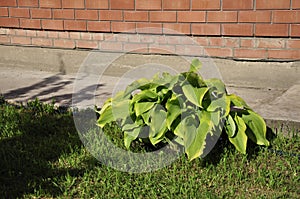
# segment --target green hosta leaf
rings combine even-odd
[[[150,129],[149,138],[152,144],[154,145],[161,141],[162,138],[163,140],[163,136],[167,129],[166,124],[166,120],[167,114],[166,112],[160,104],[156,105],[151,114],[151,118]]]
[[[208,88],[206,87],[200,88],[196,88],[194,87],[190,84],[184,84],[182,88],[184,94],[190,102],[202,108],[202,102],[203,98],[208,90]]]
[[[235,136],[237,128],[236,129],[236,125],[231,115],[228,115],[226,120],[225,123],[225,130],[229,137],[231,138]]]
[[[113,99],[112,104],[112,109],[113,115],[115,119],[116,121],[116,119],[120,119],[125,118],[130,115],[130,100],[126,99],[122,100],[124,101],[114,101]]]
[[[217,112],[209,112],[210,114],[210,118],[211,122],[215,125],[213,126],[218,126],[221,120],[221,115],[220,111],[215,111]]]
[[[124,144],[127,149],[129,149],[130,146],[132,142],[133,141],[137,138],[142,128],[140,127],[139,127],[129,130],[124,131]]]
[[[212,78],[211,79],[205,80],[206,85],[210,88],[216,88],[218,94],[226,94],[226,92],[227,94],[225,85],[220,79]]]
[[[98,126],[100,126],[102,128],[107,124],[113,121],[115,121],[115,119],[113,115],[112,106],[110,105],[108,105],[104,107],[103,112],[101,109],[100,114],[100,116],[97,122]]]
[[[240,97],[234,94],[230,94],[232,95],[228,95],[229,98],[232,104],[237,107],[242,109],[246,109],[251,110],[251,109],[244,100]]]
[[[245,132],[247,127],[242,118],[237,115],[234,117],[235,123],[236,121],[237,132],[235,136],[233,137],[229,137],[229,141],[234,145],[237,150],[244,154],[246,153],[247,140],[248,138]]]
[[[183,86],[187,82],[193,86],[193,87],[198,88],[203,87],[207,87],[207,86],[202,78],[198,73],[192,72],[184,72],[186,73],[182,73],[179,77],[179,82],[178,80],[179,85]]]
[[[135,103],[134,105],[134,109],[137,117],[138,116],[139,116],[148,111],[154,106],[156,102],[138,102],[140,103]]]
[[[212,99],[211,103],[210,104],[207,108],[207,111],[215,111],[219,109],[221,109],[224,113],[223,117],[225,117],[229,114],[230,110],[230,100],[225,94],[220,98],[216,99]]]
[[[193,72],[196,73],[201,69],[202,65],[201,61],[200,63],[200,60],[197,59],[193,59],[190,66],[189,72]]]
[[[149,80],[145,78],[141,78],[141,79],[135,81],[126,87],[126,89],[124,93],[124,97],[125,96],[131,95],[132,92],[138,89],[143,86],[150,84],[150,81]]]
[[[172,140],[175,142],[183,146],[184,146],[184,140],[181,138],[177,136]]]
[[[269,146],[269,142],[266,138],[266,132],[267,130],[265,122],[261,116],[260,116],[256,113],[252,111],[248,111],[249,114],[242,114],[242,118],[248,127],[246,132],[250,139],[254,142],[259,145],[262,145]]]
[[[171,130],[171,126],[174,121],[181,113],[181,107],[179,101],[175,95],[173,95],[172,98],[169,99],[166,104],[167,114],[166,123],[169,130]]]
[[[200,122],[199,126],[194,129],[195,127],[193,124],[193,129],[190,129],[192,130],[188,132],[186,139],[185,137],[186,143],[185,141],[186,152],[188,156],[189,160],[192,160],[199,157],[203,154],[206,144],[206,139],[208,135],[212,133],[212,128],[213,130],[214,125],[211,120],[211,116],[210,112],[202,111],[200,115]]]
[[[141,113],[141,117],[142,117],[145,124],[149,126],[151,122],[150,120],[151,114],[153,110],[151,108],[149,111],[145,112],[142,114]]]
[[[127,123],[123,126],[122,127],[122,131],[130,131],[134,129],[134,128],[138,128],[140,126],[138,124],[134,123]]]
[[[151,90],[144,90],[134,95],[131,101],[134,102],[138,102],[143,100],[147,101],[151,101],[157,99],[158,95],[155,91]]]

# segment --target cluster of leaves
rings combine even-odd
[[[173,140],[179,144],[184,146],[186,154],[190,160],[205,155],[205,150],[209,145],[208,140],[214,137],[220,137],[222,132],[226,132],[229,140],[236,148],[239,152],[246,153],[248,139],[259,145],[269,145],[266,135],[266,125],[263,119],[248,106],[243,99],[233,94],[228,95],[224,83],[220,80],[215,78],[204,80],[197,72],[201,68],[201,64],[199,60],[193,60],[189,71],[174,76],[164,72],[162,76],[156,75],[150,80],[144,78],[137,80],[128,86],[125,90],[120,92],[115,96],[107,100],[99,112],[100,116],[97,122],[102,129],[106,124],[116,121],[119,124],[124,134],[124,144],[128,149],[133,140],[139,139],[144,142],[149,142],[153,145],[166,141]]]

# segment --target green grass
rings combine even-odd
[[[184,155],[172,164],[155,172],[134,174],[118,171],[101,164],[86,149],[81,142],[75,128],[71,112],[56,109],[52,104],[44,105],[37,101],[31,102],[25,107],[17,107],[6,103],[2,99],[0,107],[0,198],[297,198],[300,194],[300,169],[299,158],[300,144],[299,129],[294,131],[294,135],[290,138],[283,137],[281,132],[274,131],[276,135],[271,141],[271,148],[277,150],[277,154],[265,147],[249,146],[248,155],[243,155],[235,151],[230,144],[223,140],[218,142],[214,150],[205,158],[189,162]],[[107,129],[108,134],[113,135],[113,140],[122,146],[116,127],[112,126]],[[285,152],[280,154],[280,150]]]

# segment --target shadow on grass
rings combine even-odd
[[[85,169],[72,168],[68,169],[64,168],[54,168],[53,163],[57,161],[62,155],[71,153],[72,149],[80,147],[82,145],[74,125],[72,115],[69,113],[60,114],[54,113],[50,114],[46,113],[37,113],[31,110],[24,109],[20,110],[13,109],[9,111],[5,110],[7,106],[0,107],[0,117],[3,116],[0,120],[0,152],[0,195],[4,198],[15,198],[22,197],[26,194],[32,194],[38,190],[43,190],[46,195],[50,195],[54,197],[62,194],[58,186],[53,183],[53,179],[63,177],[67,175],[74,176],[80,176],[84,174]],[[91,164],[92,160],[87,159],[85,164]],[[8,135],[3,137],[5,130]]]

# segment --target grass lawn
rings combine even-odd
[[[29,103],[26,108],[13,106],[2,101],[0,105],[0,198],[181,198],[297,198],[300,194],[300,167],[299,160],[300,142],[299,129],[295,129],[291,138],[285,138],[277,129],[273,129],[274,135],[271,141],[271,150],[265,147],[250,146],[248,155],[243,155],[235,151],[233,146],[223,140],[218,142],[214,150],[205,159],[199,159],[189,162],[184,155],[172,164],[155,172],[136,174],[121,172],[103,165],[94,158],[83,145],[76,131],[73,120],[72,112],[57,110],[51,105],[44,105],[36,101]]]

